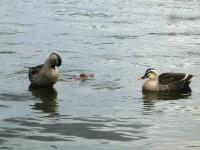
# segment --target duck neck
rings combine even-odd
[[[159,77],[158,73],[153,73],[147,78],[152,81],[157,81],[158,79],[158,75]]]
[[[146,81],[143,85],[143,89],[147,90],[148,91],[157,91],[158,89],[158,80],[154,79],[150,79]]]
[[[49,69],[55,68],[55,66],[53,67],[49,58],[45,61],[44,66],[44,68]]]

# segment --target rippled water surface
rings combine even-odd
[[[0,149],[16,149],[20,150],[35,149],[59,149],[64,150],[68,149],[85,150],[91,149],[100,150],[128,149],[141,150],[167,150],[171,149],[182,150],[195,150],[200,148],[200,100],[200,69],[200,1],[196,0],[99,0],[13,0],[0,0],[0,7],[0,81]],[[156,68],[160,72],[175,71],[179,72],[192,73],[194,77],[191,85],[192,93],[186,95],[174,93],[169,95],[163,94],[149,93],[143,94],[141,90],[142,81],[136,79],[143,75],[145,70],[150,67]],[[29,89],[29,83],[27,73],[28,67],[43,63],[52,51],[58,52],[64,61],[60,68],[60,80],[53,88],[43,89]],[[82,73],[94,73],[95,77],[91,80],[83,82],[72,80],[72,76]]]

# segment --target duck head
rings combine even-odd
[[[144,76],[141,77],[142,80],[147,78],[151,80],[156,80],[157,79],[159,74],[158,73],[155,69],[150,68],[148,69],[147,69],[144,75]]]
[[[48,59],[47,60],[47,61],[52,68],[56,68],[54,67],[57,66],[59,67],[62,63],[61,57],[56,53],[54,52],[52,53],[51,53]]]

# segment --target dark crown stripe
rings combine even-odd
[[[156,70],[152,68],[148,68],[150,69],[147,69],[145,74],[148,75],[151,71],[155,71]]]

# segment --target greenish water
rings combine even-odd
[[[151,0],[147,1],[141,0],[107,0],[45,0],[41,1],[19,0],[0,0],[0,6],[0,82],[0,149],[17,149],[21,150],[34,149],[62,149],[80,149],[111,150],[115,149],[162,150],[174,149],[179,150],[194,150],[199,149],[200,145],[198,132],[200,128],[200,73],[199,69],[200,63],[200,25],[200,2],[195,0],[189,1],[167,0]],[[137,80],[149,67],[155,68],[160,72],[170,72],[168,71],[191,73],[195,76],[191,84],[192,94],[161,94],[149,93],[143,94],[141,90],[142,82]],[[60,80],[53,88],[36,90],[29,89],[27,67],[42,64],[52,51],[58,52],[64,61],[60,69]],[[72,76],[81,73],[95,73],[94,79],[83,82],[71,80]]]

